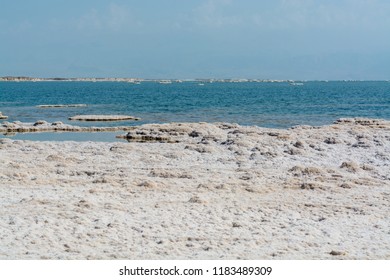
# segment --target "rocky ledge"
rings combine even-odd
[[[342,118],[335,121],[332,125],[320,127],[304,125],[296,126],[286,130],[261,128],[255,126],[249,127],[228,123],[179,123],[157,124],[147,124],[135,127],[125,135],[119,135],[116,137],[126,139],[130,142],[161,142],[172,143],[187,142],[192,139],[199,144],[209,144],[213,142],[218,142],[229,145],[235,141],[237,135],[245,135],[246,139],[254,135],[266,135],[278,138],[289,138],[294,134],[302,130],[314,130],[317,134],[322,133],[324,137],[324,144],[335,144],[343,141],[341,134],[332,136],[332,133],[340,130],[349,129],[349,134],[360,132],[362,133],[367,132],[366,129],[373,129],[390,130],[390,122],[385,120],[377,119],[355,118]],[[294,148],[300,148],[299,142]],[[359,137],[362,139],[366,137]]]
[[[0,133],[9,133],[20,132],[24,133],[31,132],[61,132],[59,131],[66,132],[95,132],[118,131],[128,131],[134,129],[134,127],[127,126],[107,127],[85,127],[75,126],[63,123],[59,121],[57,122],[50,123],[46,121],[41,120],[34,123],[23,123],[18,121],[12,122],[3,122],[0,127]]]

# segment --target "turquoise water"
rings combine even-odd
[[[343,82],[306,82],[302,85],[296,86],[287,83],[206,83],[202,86],[195,82],[164,84],[145,82],[139,84],[107,82],[0,82],[0,111],[9,117],[8,121],[34,122],[38,120],[57,121],[84,126],[88,125],[101,126],[134,125],[149,123],[180,122],[227,122],[276,128],[286,128],[296,125],[322,125],[329,124],[341,117],[364,117],[390,119],[390,83],[385,81],[373,82]],[[140,117],[142,121],[106,122],[85,122],[69,121],[68,117],[80,114],[124,114]],[[39,108],[35,106],[43,104],[87,104],[87,107],[62,108]],[[50,140],[52,133],[42,134],[38,140]],[[15,140],[22,136],[14,135]],[[24,135],[24,139],[30,136]]]

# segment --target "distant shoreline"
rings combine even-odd
[[[217,82],[273,82],[297,82],[295,81],[304,82],[301,80],[284,80],[262,79],[247,79],[241,78],[237,79],[231,78],[222,79],[208,78],[186,79],[150,79],[142,78],[108,77],[79,77],[67,78],[61,77],[47,78],[43,78],[20,76],[7,76],[3,77],[0,77],[0,81],[19,82],[56,82],[60,81],[69,82],[127,82],[131,83],[148,82],[156,82],[164,84],[174,83],[189,82],[204,82],[208,83]]]
[[[106,77],[102,78],[96,77],[80,77],[66,78],[62,77],[46,78],[42,78],[22,76],[5,76],[0,78],[0,82],[126,82],[130,83],[151,82],[156,82],[164,84],[187,82],[214,83],[212,82],[240,83],[245,82],[274,83],[285,83],[308,82],[376,82],[390,82],[390,80],[305,80],[299,79],[295,80],[289,79],[260,79],[238,78],[223,78],[219,79],[213,78],[180,79],[157,79],[135,78]]]

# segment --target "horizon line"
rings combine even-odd
[[[390,79],[387,80],[383,79],[330,79],[286,79],[254,78],[212,78],[150,78],[128,77],[95,77],[91,76],[87,77],[42,77],[20,76],[0,76],[0,81],[120,81],[129,82],[133,81],[137,82],[146,81],[208,81],[222,82],[224,81],[247,82],[297,82],[295,81],[304,82],[312,82],[316,81],[329,82],[343,81],[364,82],[378,81],[390,82]]]

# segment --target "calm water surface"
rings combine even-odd
[[[0,82],[0,111],[9,117],[8,121],[34,122],[38,120],[57,121],[83,126],[103,126],[136,125],[147,123],[186,122],[230,122],[245,125],[253,125],[276,128],[286,128],[296,125],[322,125],[329,124],[340,117],[364,117],[390,119],[390,82],[306,82],[300,86],[284,83],[206,83],[202,86],[195,82],[164,84],[145,82],[139,84],[107,82]],[[106,122],[85,122],[69,121],[68,117],[80,114],[124,114],[140,117],[142,121]],[[39,134],[18,134],[10,137],[14,139],[47,140],[72,140],[83,141],[88,140],[88,134],[66,133],[59,135],[52,133],[43,133]],[[87,104],[87,107],[64,108],[37,108],[43,104]],[[109,141],[113,133],[94,134],[91,140]]]

